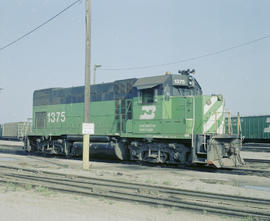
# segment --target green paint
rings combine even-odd
[[[124,102],[118,101],[114,101],[92,102],[90,106],[90,113],[91,111],[90,121],[95,124],[95,135],[120,135],[123,137],[132,137],[136,138],[151,137],[175,139],[184,139],[191,138],[193,128],[195,133],[203,134],[205,123],[213,116],[213,112],[217,111],[223,103],[223,99],[221,99],[204,115],[204,106],[212,96],[177,96],[165,100],[165,96],[158,96],[154,102],[149,104],[142,104],[137,97]],[[48,135],[57,136],[68,134],[73,135],[81,135],[81,127],[83,120],[83,103],[78,103],[74,104],[53,105],[43,106],[33,106],[33,128],[32,135],[40,135],[44,136]],[[36,112],[45,112],[44,128],[37,128]],[[222,116],[218,121],[218,127],[222,122]],[[208,132],[214,132],[213,125]],[[128,118],[128,110],[132,111]]]

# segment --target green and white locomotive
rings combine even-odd
[[[180,164],[194,164],[213,165],[217,167],[234,166],[242,165],[244,163],[240,156],[241,140],[238,136],[224,134],[224,100],[222,95],[202,95],[202,90],[195,78],[191,75],[192,71],[187,70],[174,74],[167,73],[166,75],[122,80],[106,83],[91,85],[90,121],[95,125],[94,134],[90,136],[90,157],[115,157],[122,160],[133,160],[157,163]],[[67,88],[53,88],[34,91],[33,99],[33,122],[32,133],[27,136],[24,148],[28,151],[37,151],[68,155],[66,156],[82,155],[82,130],[84,103],[84,86]]]

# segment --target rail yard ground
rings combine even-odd
[[[188,191],[216,193],[236,196],[240,198],[242,197],[257,198],[270,200],[270,154],[269,152],[264,152],[256,153],[249,151],[243,153],[243,157],[247,159],[258,159],[262,161],[247,163],[247,166],[238,170],[220,170],[199,168],[185,168],[143,165],[125,162],[108,162],[96,161],[92,162],[89,171],[82,171],[82,164],[81,160],[58,158],[60,157],[44,157],[36,155],[27,155],[21,150],[22,142],[0,141],[0,166],[7,167],[0,169],[0,179],[4,180],[2,171],[8,171],[10,167],[21,168],[20,175],[23,176],[24,169],[37,170],[41,175],[46,172],[68,174],[71,176],[78,176],[87,177],[93,180],[99,179],[103,179],[144,184],[144,185],[159,186],[167,188],[175,188]],[[19,177],[17,177],[17,183],[9,182],[0,184],[0,196],[1,200],[0,207],[1,220],[67,220],[164,220],[253,220],[251,216],[233,217],[229,215],[213,214],[207,210],[207,202],[205,209],[199,209],[195,211],[171,206],[166,206],[145,204],[113,199],[102,196],[91,196],[72,193],[66,193],[48,188],[41,185],[19,185]],[[265,213],[269,213],[269,207],[265,209]],[[242,202],[244,208],[246,202]],[[200,202],[197,198],[196,204]],[[183,200],[188,196],[183,196]],[[219,207],[226,206],[225,204]]]

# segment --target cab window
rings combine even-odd
[[[158,90],[157,88],[153,89],[155,88],[147,88],[149,89],[144,89],[140,90],[138,95],[139,97],[139,103],[144,104],[148,104],[152,103],[157,102]]]
[[[142,98],[142,102],[143,104],[152,103],[154,102],[154,91],[151,87],[151,89],[145,89],[141,91]]]

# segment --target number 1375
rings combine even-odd
[[[52,123],[65,122],[66,118],[65,116],[65,112],[50,112],[47,114],[48,118],[48,123]]]

